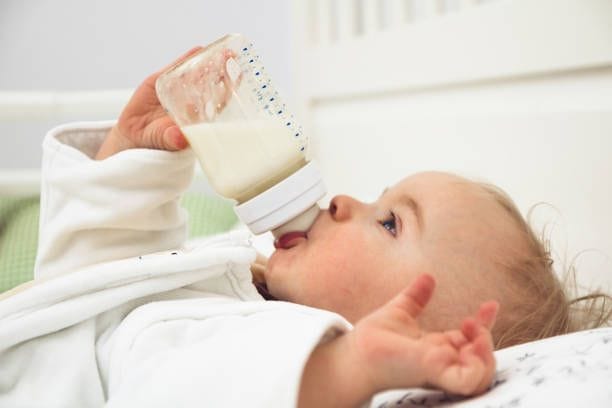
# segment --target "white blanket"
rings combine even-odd
[[[247,234],[238,231],[204,241],[196,247],[185,246],[185,216],[178,205],[178,196],[189,184],[194,163],[190,152],[173,153],[143,150],[128,151],[98,163],[90,158],[106,131],[108,124],[82,124],[54,129],[44,141],[41,228],[35,285],[0,301],[0,407],[111,407],[228,406],[295,406],[302,369],[312,349],[321,341],[351,327],[337,314],[288,303],[264,301],[251,282],[250,263],[256,257]]]
[[[207,240],[194,247],[185,246],[185,217],[177,206],[179,193],[189,184],[193,159],[188,151],[176,154],[141,150],[125,152],[99,163],[90,159],[109,124],[82,124],[53,130],[44,141],[41,232],[35,285],[0,301],[0,407],[193,407],[295,407],[303,367],[313,347],[351,326],[336,314],[289,303],[264,301],[251,283],[249,265],[255,256],[248,233],[234,232]],[[498,370],[492,390],[483,396],[466,400],[435,391],[405,390],[377,395],[372,407],[456,406],[479,407],[612,407],[612,329],[600,329],[530,343],[496,352]]]

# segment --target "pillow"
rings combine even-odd
[[[469,408],[552,407],[612,407],[612,328],[602,328],[574,333],[523,344],[496,351],[497,367],[496,376],[490,390],[483,395],[473,398],[464,398],[447,394],[439,391],[416,389],[391,391],[377,395],[371,406],[379,408],[394,407],[398,408],[456,406]]]
[[[37,246],[39,213],[39,197],[20,198],[10,197],[0,197],[0,293],[32,279]],[[238,221],[233,211],[231,202],[219,197],[202,193],[188,192],[182,197],[181,204],[189,213],[188,229],[190,238],[201,237],[223,232],[232,228]]]

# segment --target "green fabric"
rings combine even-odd
[[[32,279],[38,238],[39,204],[39,197],[24,198],[0,197],[0,293]],[[237,218],[234,213],[230,202],[219,197],[210,195],[189,192],[182,197],[181,205],[189,212],[189,238],[200,237],[223,232],[232,228],[237,222]]]
[[[181,205],[189,212],[189,237],[191,238],[207,236],[227,231],[237,224],[238,220],[233,210],[233,204],[228,200],[216,196],[199,193],[188,192],[182,197]]]
[[[0,197],[0,293],[20,284],[32,279],[35,258],[37,245],[39,212],[39,197],[21,198],[6,198]]]

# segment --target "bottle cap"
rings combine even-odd
[[[318,214],[317,201],[327,193],[320,173],[315,163],[311,161],[291,175],[262,193],[239,205],[235,206],[235,211],[240,220],[256,235],[270,230],[274,230],[275,235],[284,233],[288,229],[280,227],[299,216],[296,221],[300,224],[291,223],[291,229],[300,227],[304,230],[308,229]]]

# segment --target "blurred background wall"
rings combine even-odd
[[[241,32],[253,41],[280,93],[287,99],[291,98],[289,46],[289,2],[285,0],[184,0],[162,1],[137,0],[1,0],[0,5],[0,91],[74,91],[134,88],[149,74],[161,68],[195,45],[204,45],[230,32]],[[117,109],[113,108],[96,114],[61,113],[52,118],[45,116],[34,122],[31,117],[25,120],[0,121],[0,133],[5,140],[11,140],[0,148],[0,169],[13,168],[38,167],[40,159],[40,143],[45,132],[52,126],[66,121],[105,119],[113,118]]]

